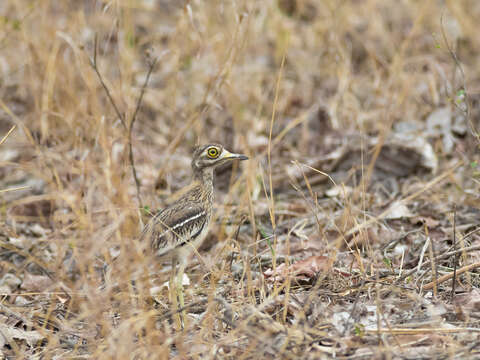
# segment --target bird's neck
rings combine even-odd
[[[213,189],[213,168],[209,167],[208,168],[198,169],[194,172],[194,180],[200,182],[202,185]]]
[[[195,198],[198,198],[198,200],[205,204],[209,204],[207,208],[210,214],[211,208],[213,201],[213,168],[207,168],[205,169],[199,169],[196,171],[194,171],[194,178],[193,180],[194,184],[194,188]]]

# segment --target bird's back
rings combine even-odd
[[[164,209],[155,215],[144,228],[141,238],[151,242],[150,244],[155,253],[160,256],[183,249],[189,250],[191,245],[198,247],[206,236],[211,216],[211,211],[213,199],[213,189],[207,189],[201,184],[194,184],[191,190],[174,203]]]

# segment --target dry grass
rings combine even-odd
[[[478,358],[480,345],[479,232],[480,207],[479,142],[480,39],[478,32],[480,5],[476,0],[428,1],[363,0],[193,1],[186,4],[174,0],[100,1],[4,0],[0,1],[0,139],[16,124],[16,128],[0,146],[0,188],[2,201],[0,271],[0,350],[5,358],[52,359],[255,358]],[[216,216],[207,241],[187,270],[191,284],[185,286],[187,319],[184,329],[178,328],[164,283],[169,277],[169,266],[147,259],[137,237],[150,209],[159,209],[190,180],[189,156],[193,145],[215,140],[252,158],[238,167],[219,169],[216,181]],[[129,127],[152,59],[158,58],[133,127],[132,144],[136,170],[141,180],[140,205],[129,161]],[[98,40],[97,64],[118,114],[91,65],[96,36]],[[451,290],[454,267],[456,286]]]

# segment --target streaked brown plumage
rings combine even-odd
[[[174,272],[176,263],[181,262],[178,277],[180,288],[184,269],[190,253],[199,247],[207,235],[212,214],[213,196],[213,172],[215,167],[231,160],[244,160],[248,159],[245,155],[231,153],[218,144],[207,144],[196,148],[192,158],[193,182],[190,190],[174,203],[164,209],[155,215],[145,227],[140,238],[150,241],[151,247],[154,253],[159,256],[172,255]],[[180,302],[183,303],[183,295],[180,293]]]

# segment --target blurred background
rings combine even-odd
[[[442,268],[409,274],[407,294],[414,303],[411,317],[396,313],[407,301],[389,279],[385,307],[370,292],[343,293],[372,276],[402,275],[403,267],[416,268],[420,253],[432,259],[455,249],[452,236],[455,229],[464,249],[480,245],[477,230],[480,217],[479,112],[480,88],[480,2],[473,0],[343,0],[212,1],[138,0],[96,1],[6,0],[0,1],[0,138],[11,132],[0,146],[1,232],[0,293],[4,356],[124,358],[221,356],[278,357],[321,356],[362,354],[366,343],[355,338],[359,330],[375,325],[380,312],[393,325],[426,316],[441,324],[450,305],[443,304],[444,313],[427,310],[421,287],[452,269],[456,257],[443,258]],[[186,303],[201,302],[189,308],[189,324],[181,331],[175,329],[163,283],[168,279],[168,264],[157,264],[157,274],[153,276],[137,238],[144,222],[191,180],[190,157],[195,145],[217,141],[232,151],[247,154],[252,160],[217,170],[214,224],[201,252],[203,259],[193,258],[187,273],[193,284],[186,286]],[[277,268],[303,261],[296,289],[278,285]],[[478,272],[458,283],[457,292],[478,291]],[[461,353],[471,340],[452,336],[444,340]],[[465,250],[457,266],[480,262],[478,253]],[[442,348],[440,340],[430,339],[420,344],[436,355]],[[130,144],[139,186],[131,175]],[[363,315],[353,315],[361,295]],[[444,300],[441,287],[433,295]],[[380,354],[370,348],[367,357]],[[320,267],[328,275],[318,277]],[[428,243],[436,244],[429,254]]]

